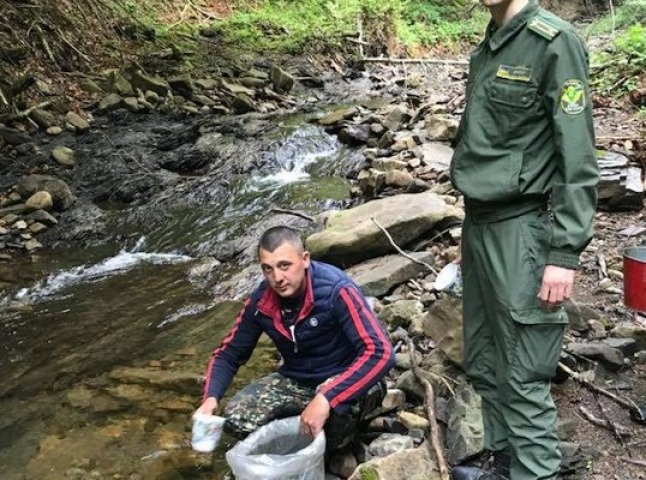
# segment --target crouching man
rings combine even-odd
[[[258,245],[258,256],[264,280],[248,299],[230,331],[213,354],[207,370],[203,402],[197,412],[212,414],[218,407],[218,403],[239,367],[248,360],[263,331],[271,338],[284,361],[277,371],[243,388],[228,403],[224,412],[226,432],[241,440],[259,427],[279,418],[300,415],[301,432],[314,436],[325,428],[328,452],[345,448],[351,441],[353,431],[366,414],[380,404],[385,392],[383,378],[394,364],[394,351],[385,330],[370,308],[364,296],[350,278],[334,266],[311,260],[297,232],[287,227],[273,227],[263,234]]]

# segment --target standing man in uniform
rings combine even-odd
[[[329,453],[346,447],[358,422],[368,413],[381,404],[385,392],[384,377],[395,364],[394,351],[383,326],[373,313],[362,293],[350,278],[336,267],[311,260],[297,232],[287,227],[274,227],[263,233],[258,245],[258,257],[264,280],[247,301],[229,333],[214,352],[208,367],[203,402],[197,412],[212,414],[239,367],[249,359],[261,334],[266,333],[275,344],[283,360],[279,370],[243,388],[229,401],[225,410],[225,431],[240,439],[272,420],[300,414],[301,432],[315,436],[325,428]]]
[[[467,90],[467,105],[459,129],[451,167],[452,183],[464,195],[466,211],[461,256],[463,275],[465,366],[472,383],[482,398],[486,450],[492,453],[493,461],[479,467],[459,466],[452,470],[453,480],[555,480],[561,459],[555,427],[557,413],[550,392],[550,377],[555,373],[567,317],[560,303],[571,296],[580,254],[592,237],[592,218],[596,207],[598,177],[585,47],[569,24],[539,7],[536,0],[480,0],[493,16],[484,39],[472,55]]]

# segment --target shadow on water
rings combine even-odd
[[[268,163],[252,174],[235,176],[225,186],[202,178],[201,197],[212,188],[209,202],[192,202],[190,191],[169,205],[169,221],[147,232],[132,232],[139,240],[135,246],[112,245],[45,253],[33,260],[0,267],[0,349],[0,478],[10,480],[38,478],[159,478],[220,479],[225,471],[224,453],[234,442],[226,438],[211,460],[189,450],[190,411],[199,403],[202,375],[210,354],[228,330],[241,304],[234,303],[213,304],[210,293],[191,281],[187,271],[224,240],[234,241],[265,216],[272,206],[316,210],[327,202],[347,199],[349,186],[343,174],[356,166],[358,157],[316,126],[288,124],[282,137],[267,152]],[[277,360],[273,347],[264,338],[246,367],[242,368],[229,391],[233,391],[271,369]]]

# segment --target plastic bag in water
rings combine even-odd
[[[237,480],[324,480],[325,476],[324,466],[325,438],[324,432],[319,433],[315,438],[299,433],[299,417],[291,417],[274,421],[258,429],[226,453],[226,460]]]

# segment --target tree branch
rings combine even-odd
[[[432,385],[422,374],[415,358],[415,348],[413,343],[409,338],[408,342],[410,358],[413,372],[417,380],[424,387],[425,400],[424,404],[426,413],[430,424],[430,428],[431,444],[435,454],[437,461],[441,480],[449,480],[448,465],[445,458],[440,437],[440,432],[435,413],[435,397]]]
[[[438,271],[428,263],[416,259],[402,250],[394,241],[392,237],[384,227],[372,216],[370,218],[373,222],[384,234],[387,238],[393,247],[403,256],[416,263],[424,266],[432,272],[437,275]]]

